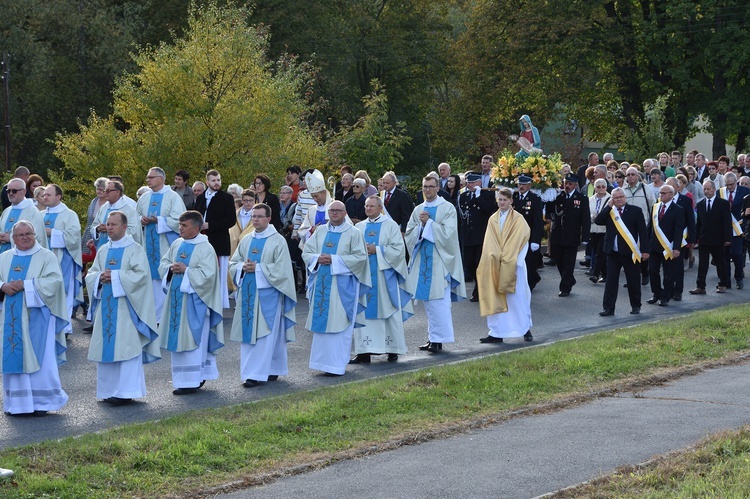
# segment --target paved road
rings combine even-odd
[[[518,340],[500,345],[482,345],[477,340],[487,334],[485,322],[478,314],[478,304],[465,301],[454,305],[454,320],[457,343],[446,346],[445,353],[436,355],[418,351],[416,347],[426,341],[426,322],[423,307],[417,304],[415,314],[405,325],[409,352],[396,363],[388,363],[382,358],[376,358],[370,366],[350,366],[345,377],[329,378],[307,368],[311,335],[303,329],[308,304],[303,298],[298,307],[297,342],[289,345],[290,375],[275,382],[253,389],[242,388],[239,372],[239,345],[230,341],[218,354],[218,363],[221,379],[207,383],[198,395],[178,397],[172,395],[169,353],[160,361],[146,366],[148,396],[129,406],[112,407],[95,399],[96,365],[86,359],[90,336],[78,332],[69,341],[68,360],[60,369],[63,386],[71,398],[68,405],[60,411],[40,418],[0,416],[0,448],[4,448],[101,430],[130,423],[154,420],[196,409],[235,404],[316,387],[359,380],[382,375],[486,355],[498,351],[524,347],[530,345]],[[668,307],[649,306],[644,302],[651,295],[647,287],[643,287],[644,303],[642,314],[630,316],[626,290],[621,288],[616,316],[604,318],[599,317],[603,285],[590,283],[580,267],[576,272],[577,284],[569,298],[557,298],[559,277],[555,268],[546,267],[542,274],[543,280],[534,292],[532,302],[535,344],[583,335],[614,327],[667,318],[700,309],[712,308],[724,303],[746,302],[750,290],[732,290],[724,295],[709,294],[701,297],[692,297],[686,293],[684,301],[671,303]],[[694,286],[696,268],[686,272],[686,290]],[[226,310],[225,331],[229,330],[232,311]],[[715,287],[716,277],[710,276],[707,289]],[[76,319],[77,332],[84,324],[82,320]],[[466,285],[471,291],[473,283]]]

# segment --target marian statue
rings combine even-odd
[[[520,135],[511,135],[510,139],[515,141],[520,146],[520,150],[516,155],[517,161],[522,162],[527,157],[532,154],[542,154],[541,145],[541,141],[538,129],[534,127],[529,116],[525,114],[519,119],[520,131],[521,131]]]

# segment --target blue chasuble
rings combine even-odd
[[[161,258],[160,243],[160,235],[157,230],[159,223],[150,223],[144,228],[145,248],[147,255],[152,279],[159,280],[160,278],[158,270]],[[158,217],[161,212],[161,207],[164,193],[152,193],[149,204],[148,211],[148,217],[154,216]],[[178,234],[171,230],[165,233],[169,246],[178,238]]]
[[[432,262],[435,243],[424,239],[421,239],[418,245],[418,252],[420,253],[419,276],[418,283],[415,294],[414,299],[419,300],[429,300],[430,291],[432,284]],[[434,221],[436,217],[437,206],[425,207],[423,209],[429,214],[429,218]]]
[[[167,350],[174,352],[177,351],[183,300],[186,294],[179,290],[185,274],[173,274],[170,285],[170,293],[172,298],[169,303],[170,310],[169,314],[168,333],[169,334]],[[188,295],[188,323],[195,343],[199,345],[201,338],[203,323],[205,319],[207,307],[195,293],[193,296]],[[189,264],[195,245],[184,241],[179,247],[175,263],[179,262],[189,266]]]
[[[115,344],[118,318],[118,298],[114,297],[111,283],[103,283],[101,289],[101,299],[100,303],[102,323],[102,362],[114,362]],[[110,248],[107,255],[107,261],[105,265],[105,270],[120,270],[122,262],[123,253],[125,248]]]
[[[249,272],[244,274],[241,285],[242,293],[242,343],[254,344],[253,334],[253,325],[255,318],[255,306],[256,295],[259,291],[257,288],[256,276],[254,272]],[[259,296],[260,309],[269,327],[272,327],[277,308],[279,292],[272,288],[265,288],[260,290],[260,298]],[[259,264],[267,238],[257,238],[253,237],[246,258]]]
[[[333,281],[333,277],[331,273],[331,265],[319,265],[317,273],[315,277],[315,286],[312,306],[314,307],[315,311],[312,322],[312,330],[315,332],[326,332],[328,320],[331,288]],[[342,233],[329,231],[326,235],[320,254],[336,254],[338,246]]]

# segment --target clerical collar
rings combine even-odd
[[[269,237],[277,233],[276,229],[273,225],[269,225],[266,229],[261,232],[254,231],[253,236],[253,237],[259,239],[261,239]]]
[[[247,211],[243,208],[241,208],[240,211],[240,215],[244,217],[252,216],[252,207],[251,209]]]
[[[32,255],[36,253],[42,249],[38,242],[35,242],[34,246],[28,250],[24,251],[19,250],[18,247],[13,247],[12,250],[14,255],[21,256],[27,256]]]
[[[107,243],[111,249],[124,248],[129,246],[135,242],[131,235],[125,233],[125,236],[120,239],[116,241],[110,239]]]
[[[332,225],[329,221],[327,227],[328,231],[331,232],[335,233],[344,232],[350,228],[352,227],[351,223],[345,220],[341,225],[337,226]]]
[[[152,191],[153,194],[165,193],[166,191],[171,190],[169,186],[165,184],[159,191]]]
[[[208,241],[207,236],[203,234],[198,234],[195,238],[191,239],[183,239],[184,243],[192,244],[196,245]]]
[[[61,203],[54,207],[47,207],[46,210],[49,213],[60,213],[67,210],[67,206],[63,203]]]
[[[31,198],[25,198],[17,204],[10,207],[13,209],[26,209],[27,207],[34,206],[34,200]]]
[[[379,215],[373,219],[372,218],[368,218],[368,223],[378,223],[381,221],[382,215]]]
[[[438,206],[444,202],[446,200],[439,196],[437,196],[434,201],[429,201],[425,200],[424,203],[423,203],[425,207],[431,207]]]

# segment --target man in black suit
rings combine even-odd
[[[651,288],[653,295],[646,303],[652,304],[667,305],[674,295],[675,265],[682,265],[682,260],[679,258],[685,224],[685,215],[682,207],[673,202],[674,188],[665,184],[659,188],[659,201],[653,207],[649,225],[650,245],[649,271]],[[660,273],[663,267],[663,282]]]
[[[558,297],[568,297],[576,282],[574,275],[575,262],[578,248],[581,243],[588,243],[591,223],[588,198],[577,189],[579,181],[578,175],[568,174],[565,178],[563,191],[557,197],[554,203],[554,209],[550,242],[552,246],[551,252],[555,257],[561,278]]]
[[[736,174],[732,172],[729,172],[724,175],[725,187],[718,190],[719,197],[728,201],[730,205],[732,228],[733,234],[730,246],[725,248],[724,253],[727,270],[727,274],[731,276],[731,265],[734,261],[734,275],[736,282],[737,289],[743,289],[744,285],[744,276],[745,256],[743,251],[744,247],[744,237],[741,225],[742,221],[742,207],[745,196],[750,195],[750,190],[746,187],[738,185],[738,180]]]
[[[517,180],[518,190],[513,193],[513,209],[523,216],[530,228],[529,248],[525,258],[527,269],[528,284],[532,292],[536,284],[542,279],[539,275],[538,269],[542,263],[542,257],[540,249],[541,240],[544,234],[543,208],[541,198],[536,194],[530,191],[532,178],[525,175],[520,175]]]
[[[678,182],[676,178],[672,177],[666,180],[666,184],[672,187],[675,191],[673,201],[683,208],[684,220],[684,236],[682,240],[681,247],[682,254],[674,266],[674,275],[675,281],[673,299],[675,301],[681,301],[684,288],[684,261],[687,259],[689,252],[684,249],[688,244],[696,242],[695,219],[693,207],[693,202],[689,197],[679,194]]]
[[[230,242],[229,229],[236,224],[236,214],[234,200],[232,195],[221,190],[221,176],[217,170],[213,169],[206,172],[206,190],[195,200],[195,210],[201,213],[204,218],[202,233],[206,234],[209,242],[214,249],[219,259],[220,275],[222,286],[222,300],[224,308],[229,308],[227,280],[228,270],[228,263],[230,255]]]
[[[702,153],[697,153],[695,156],[695,167],[697,174],[695,179],[702,183],[709,175],[709,171],[708,169],[705,155]]]
[[[706,294],[706,280],[709,264],[713,260],[716,266],[719,279],[716,293],[724,293],[727,287],[732,286],[724,259],[724,247],[731,246],[732,233],[731,214],[729,202],[717,196],[714,182],[707,179],[703,183],[705,198],[697,204],[697,218],[696,229],[699,245],[699,262],[696,288],[690,291],[690,294],[701,295]]]
[[[641,306],[640,261],[649,259],[648,246],[648,233],[642,211],[640,207],[627,204],[627,198],[622,188],[617,188],[612,191],[610,200],[595,218],[594,223],[607,226],[602,250],[606,256],[607,276],[603,299],[603,309],[600,316],[610,316],[614,314],[618,294],[620,270],[624,268],[632,314],[639,314]]]
[[[498,208],[494,193],[488,190],[482,190],[482,174],[475,172],[466,173],[467,190],[459,196],[459,214],[463,220],[459,225],[461,230],[459,241],[463,249],[463,262],[465,276],[471,276],[476,282],[476,272],[482,253],[483,244],[489,218]],[[479,302],[477,285],[475,285],[470,301]]]
[[[382,178],[384,189],[382,195],[383,201],[383,205],[391,218],[400,226],[402,234],[403,235],[414,208],[414,204],[409,194],[403,190],[397,187],[397,180],[396,175],[390,171],[384,174]]]

